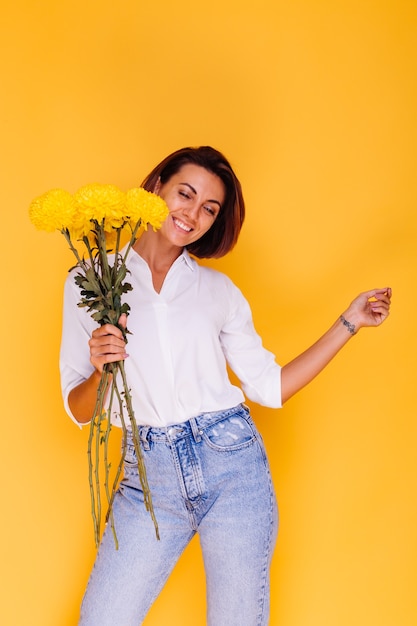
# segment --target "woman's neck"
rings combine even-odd
[[[152,274],[153,284],[155,289],[159,294],[166,276],[170,268],[175,261],[182,253],[183,249],[170,244],[157,235],[159,233],[150,229],[144,232],[134,245],[133,248],[147,263]]]

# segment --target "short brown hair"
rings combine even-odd
[[[229,162],[222,153],[209,146],[187,147],[174,152],[161,161],[143,181],[142,186],[149,191],[153,191],[159,179],[163,185],[185,165],[191,163],[204,168],[219,177],[225,186],[225,200],[217,217],[210,229],[198,240],[187,246],[188,251],[199,258],[219,258],[228,253],[236,244],[245,216],[245,207],[240,183]]]

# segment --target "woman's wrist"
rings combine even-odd
[[[355,335],[356,334],[358,329],[357,330],[356,324],[355,324],[348,319],[342,313],[339,318],[340,321],[346,329],[351,335]]]
[[[360,329],[363,325],[363,320],[362,322],[361,316],[358,312],[355,307],[350,306],[340,315],[339,319],[339,323],[344,326],[347,332],[352,335],[357,334]]]

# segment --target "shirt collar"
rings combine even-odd
[[[180,257],[184,259],[184,261],[191,270],[194,271],[197,264],[195,260],[191,258],[187,250],[186,251],[185,247]]]
[[[186,264],[186,265],[190,270],[194,271],[198,263],[193,259],[185,248],[184,248],[181,254],[178,258],[173,264],[182,262]],[[143,260],[132,248],[129,252],[128,256],[128,260],[131,261],[132,259],[139,260]],[[124,254],[128,244],[121,250],[122,257]]]

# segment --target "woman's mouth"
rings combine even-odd
[[[187,233],[191,232],[193,229],[177,218],[175,217],[173,217],[174,224],[180,229],[183,231]]]

